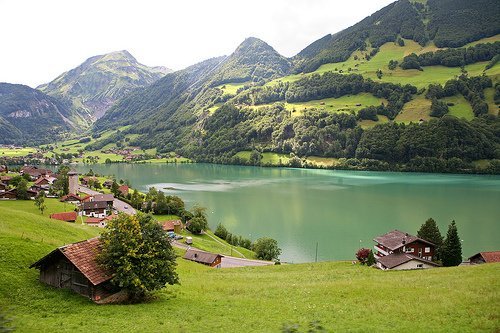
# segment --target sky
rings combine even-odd
[[[395,0],[185,0],[177,1],[141,0],[0,0],[0,82],[18,83],[34,87],[49,82],[62,73],[78,66],[90,57],[124,49],[129,51],[139,62],[149,66],[164,66],[175,70],[179,70],[209,58],[231,54],[244,39],[251,36],[262,39],[284,56],[291,57],[316,40],[330,33],[336,33],[354,24]]]

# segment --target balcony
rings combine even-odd
[[[374,246],[375,254],[377,251],[381,253],[385,256],[389,255],[389,253],[378,246],[376,245]]]

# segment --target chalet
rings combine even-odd
[[[98,181],[98,178],[96,177],[90,176],[86,176],[88,177],[82,177],[80,180],[82,185],[87,186],[89,185],[89,183]]]
[[[90,226],[103,228],[106,227],[108,222],[113,219],[117,217],[117,215],[112,215],[102,218],[90,217],[89,216],[85,222],[85,223]]]
[[[98,195],[93,195],[90,200],[91,201],[93,202],[98,201],[103,201],[107,203],[110,209],[113,207],[114,198],[113,194],[96,194]]]
[[[188,249],[185,254],[183,258],[189,260],[206,265],[213,267],[215,267],[220,268],[221,262],[223,256],[219,254],[216,254],[208,252],[197,250],[192,249]]]
[[[404,253],[419,257],[429,261],[433,260],[435,253],[435,245],[432,243],[420,238],[397,230],[395,230],[375,238],[374,241],[377,243],[374,247],[374,254],[376,258],[379,258],[390,255],[394,253]]]
[[[93,201],[91,202],[83,202],[82,207],[82,215],[87,216],[94,217],[98,217],[102,218],[107,216],[108,208],[108,206],[107,202],[103,201]]]
[[[27,174],[29,175],[32,180],[36,180],[37,179],[41,176],[45,176],[45,175],[49,176],[53,174],[51,170],[39,168],[35,166],[25,166],[21,168],[20,172],[22,175]]]
[[[67,245],[57,248],[30,266],[30,268],[36,268],[40,270],[40,281],[53,287],[70,289],[98,303],[106,303],[106,299],[110,299],[114,295],[120,290],[111,283],[112,274],[97,263],[96,258],[101,250],[101,244],[98,238],[91,239]]]
[[[122,185],[118,187],[118,191],[120,192],[122,196],[126,197],[128,195],[129,191],[129,187],[126,185]]]
[[[70,193],[70,194],[64,196],[60,198],[61,203],[62,202],[66,202],[75,204],[79,204],[82,200],[78,195]]]
[[[103,186],[106,188],[110,189],[112,187],[113,181],[111,180],[106,180],[105,182],[104,180]]]
[[[160,222],[163,230],[168,232],[169,231],[174,232],[178,234],[180,234],[183,228],[182,222],[179,220],[167,220],[169,221]]]
[[[10,176],[0,176],[0,182],[5,183],[3,184],[9,185],[10,181],[13,178]]]
[[[54,213],[50,215],[50,218],[68,222],[75,222],[77,218],[78,215],[76,211],[70,211],[72,212],[68,212]]]
[[[0,192],[0,200],[16,200],[17,198],[17,191],[14,189],[10,190],[8,190],[6,191]]]
[[[34,186],[38,187],[45,190],[48,190],[53,183],[58,179],[52,176],[48,176],[44,175],[45,176],[41,176],[34,182]]]
[[[4,183],[0,182],[0,193],[3,192],[4,192],[8,189],[8,185]]]
[[[387,256],[383,256],[377,259],[377,267],[383,270],[401,270],[422,269],[426,269],[431,268],[440,267],[440,265],[428,260],[409,254],[401,252],[397,252]]]
[[[471,265],[478,264],[491,263],[500,262],[500,251],[492,251],[488,252],[481,252],[474,255],[469,258],[469,261]]]

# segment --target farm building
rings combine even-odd
[[[40,270],[40,281],[54,287],[70,289],[77,293],[89,298],[95,302],[106,303],[106,299],[120,291],[110,283],[112,275],[99,265],[96,261],[96,257],[99,253],[101,249],[100,239],[96,238],[91,239],[63,246],[54,250],[30,266]]]
[[[70,193],[70,194],[64,196],[60,198],[61,203],[62,202],[65,202],[77,204],[81,202],[82,198],[81,199],[78,195]]]
[[[188,249],[183,257],[185,259],[193,261],[213,267],[217,267],[220,268],[221,261],[223,256],[219,254],[216,254],[208,252],[197,250],[192,249]]]
[[[471,264],[480,264],[489,263],[500,262],[500,251],[492,251],[488,252],[481,252],[474,255],[469,258],[470,265]]]
[[[39,168],[35,166],[25,166],[21,168],[20,172],[22,175],[27,174],[28,174],[33,181],[37,179],[41,176],[48,176],[52,175],[52,171],[48,169]]]
[[[111,215],[103,218],[89,217],[85,222],[87,225],[97,227],[103,228],[106,227],[108,222],[112,219],[118,216],[116,215]]]
[[[183,225],[181,221],[179,220],[167,220],[169,221],[160,222],[163,230],[168,232],[169,231],[176,232],[174,233],[180,234],[183,228]]]
[[[128,195],[129,191],[129,187],[126,185],[122,185],[118,187],[118,191],[120,192],[122,196],[126,197]]]
[[[69,212],[54,213],[50,215],[50,218],[68,222],[75,222],[77,218],[77,212],[73,211]]]
[[[410,254],[402,253],[395,253],[390,255],[381,257],[377,259],[377,267],[383,270],[399,270],[422,269],[440,267],[440,265],[428,260]]]

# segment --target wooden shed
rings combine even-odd
[[[212,253],[199,250],[192,249],[188,249],[185,254],[183,258],[189,260],[190,260],[213,267],[220,267],[221,261],[223,256],[219,254]]]
[[[101,303],[105,303],[107,298],[121,291],[111,283],[112,274],[99,265],[96,260],[96,257],[101,250],[101,244],[98,238],[91,239],[67,245],[57,248],[30,266],[40,270],[40,281],[54,287],[70,289],[81,295],[89,298],[95,302]]]

